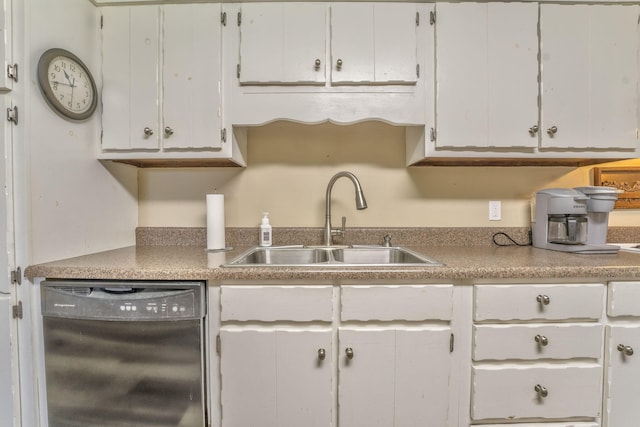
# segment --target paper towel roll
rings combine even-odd
[[[207,249],[212,250],[225,249],[225,228],[224,205],[224,194],[209,194],[206,196],[207,212]]]

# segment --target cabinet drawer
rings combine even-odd
[[[221,321],[228,321],[232,320],[239,321],[322,321],[331,322],[333,312],[333,293],[332,286],[221,286]]]
[[[640,316],[640,282],[610,282],[608,286],[608,305],[607,309],[608,315],[613,317],[620,316]]]
[[[342,321],[356,320],[360,321],[377,320],[381,321],[404,320],[413,321],[436,320],[451,320],[452,313],[453,285],[378,285],[366,286],[354,285],[341,287],[341,317]]]
[[[484,360],[496,360],[519,359],[524,360],[585,358],[600,359],[602,354],[603,332],[603,324],[537,324],[515,325],[474,325],[474,336],[473,359],[477,361]]]
[[[581,319],[600,319],[602,315],[604,296],[604,284],[551,284],[547,285],[524,284],[520,285],[475,285],[475,296],[474,319],[478,321],[525,320],[558,320]]]
[[[595,364],[569,364],[503,365],[477,366],[473,367],[472,418],[476,420],[491,419],[552,418],[586,417],[595,418],[600,416],[601,406],[602,368]],[[536,385],[544,387],[548,394],[543,398],[535,389]]]

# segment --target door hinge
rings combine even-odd
[[[105,16],[101,15],[100,20],[100,28],[103,29],[104,25],[104,17]]]
[[[451,354],[454,350],[454,334],[451,334],[450,337],[449,350]]]
[[[11,271],[11,283],[21,285],[22,281],[22,274],[21,267],[17,267],[15,270]]]
[[[221,339],[219,333],[216,337],[216,352],[219,356],[221,352]]]
[[[7,64],[7,77],[17,83],[18,81],[18,65],[16,64],[12,64],[14,65],[9,64],[8,66]]]
[[[22,319],[23,317],[23,309],[22,302],[18,301],[17,305],[12,306],[12,315],[13,319]]]
[[[7,121],[12,122],[17,125],[18,123],[18,107],[16,106],[12,108],[7,108]]]
[[[240,76],[240,71],[241,69],[240,64],[237,64],[236,75],[237,73],[237,77],[239,80]]]
[[[430,25],[434,25],[436,22],[436,12],[434,11],[430,11]]]
[[[417,64],[416,67],[416,74],[419,79],[420,76],[420,64]]]
[[[224,129],[221,129],[221,140],[224,144],[226,142],[227,138],[227,133],[226,128],[222,128]]]
[[[420,16],[419,12],[416,12],[416,26],[419,26],[420,24]]]
[[[435,142],[437,137],[437,133],[435,129],[434,128],[430,128],[430,138],[431,142]]]
[[[221,22],[223,26],[226,26],[227,16],[226,12],[221,12]]]
[[[238,12],[237,15],[237,25],[240,26],[241,26],[242,19],[241,16],[241,12]]]

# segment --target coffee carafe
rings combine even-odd
[[[588,208],[589,196],[575,189],[561,188],[539,190],[535,196],[534,205],[532,209],[532,242],[534,247],[574,253],[596,254],[617,252],[618,247],[604,244],[592,244],[589,240],[589,213]]]

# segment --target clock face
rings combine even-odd
[[[46,100],[54,110],[65,117],[76,120],[82,120],[87,118],[95,111],[97,104],[97,93],[94,81],[88,69],[79,58],[67,51],[60,49],[50,49],[41,56],[38,66],[38,75],[41,88]]]

